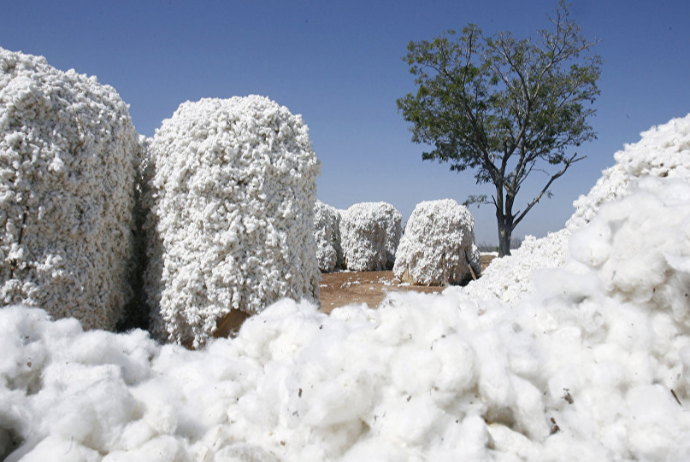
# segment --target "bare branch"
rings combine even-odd
[[[513,229],[521,222],[524,217],[540,200],[543,196],[548,190],[555,180],[561,177],[568,169],[571,165],[585,158],[587,156],[578,157],[577,158],[577,153],[564,163],[564,167],[558,172],[552,175],[551,177],[539,194],[530,202],[525,210],[516,218],[513,223]]]

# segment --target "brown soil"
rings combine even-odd
[[[321,310],[327,314],[335,308],[351,304],[358,304],[365,303],[371,308],[376,308],[383,300],[388,292],[401,291],[412,291],[428,293],[440,293],[445,287],[433,287],[406,285],[400,285],[400,281],[396,278],[392,271],[358,272],[341,271],[332,273],[322,274],[322,280],[320,284]],[[482,272],[489,264],[493,257],[482,256]]]
[[[343,271],[339,272],[322,274],[322,280],[320,284],[320,291],[321,311],[329,313],[335,308],[351,304],[366,304],[371,308],[377,308],[388,292],[399,291],[412,291],[428,293],[440,293],[445,287],[433,287],[406,285],[400,285],[400,281],[396,278],[392,271],[364,272],[356,272]],[[226,337],[235,335],[248,315],[241,311],[233,310],[227,315],[218,321],[213,337]],[[482,256],[482,273],[494,257]]]

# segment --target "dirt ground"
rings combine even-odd
[[[433,287],[402,285],[396,278],[392,271],[356,272],[342,271],[322,274],[322,280],[320,284],[321,311],[328,313],[335,308],[346,305],[364,303],[373,308],[377,307],[385,297],[387,292],[400,291],[413,291],[429,293],[440,293],[444,287]],[[493,257],[484,255],[482,259],[482,272],[488,266]]]
[[[329,313],[335,308],[351,304],[358,304],[365,303],[371,308],[376,308],[383,301],[387,292],[398,291],[413,291],[429,293],[440,293],[444,287],[428,287],[422,286],[400,285],[400,281],[396,279],[392,271],[366,272],[356,272],[342,271],[340,272],[322,274],[322,280],[320,284],[320,291],[321,311]],[[213,337],[228,337],[236,334],[244,321],[248,318],[247,314],[238,310],[232,310],[229,314],[218,321]],[[494,257],[483,255],[482,260],[482,273]]]

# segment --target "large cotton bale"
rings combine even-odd
[[[344,262],[347,268],[354,271],[374,271],[392,269],[396,258],[396,252],[402,231],[401,224],[402,215],[393,205],[383,202],[366,202],[353,205],[341,216],[341,233]]]
[[[338,210],[322,202],[317,200],[314,209],[314,235],[317,247],[317,258],[319,269],[323,272],[327,273],[341,267],[343,259],[340,230],[340,224],[341,218]]]
[[[249,96],[226,99],[206,99],[185,103],[157,130],[149,150],[147,203],[151,210],[147,226],[151,240],[149,247],[149,265],[146,276],[146,291],[152,311],[152,330],[159,336],[176,342],[201,344],[215,331],[220,320],[239,311],[248,314],[258,313],[273,302],[285,297],[317,301],[319,276],[313,232],[313,209],[316,198],[316,177],[320,171],[320,163],[312,150],[307,127],[300,117],[265,97]]]
[[[96,78],[78,74],[73,70],[63,72],[50,66],[44,58],[0,49],[0,243],[1,305],[20,303],[43,308],[55,318],[75,317],[87,328],[113,329],[123,316],[124,308],[131,295],[129,284],[132,249],[133,208],[137,166],[141,148],[126,105],[112,87],[99,84]]]
[[[478,274],[481,268],[480,254],[474,243],[474,220],[467,208],[450,199],[429,201],[417,204],[408,221],[397,252],[394,273],[401,281],[418,285],[428,285],[435,286],[451,284],[459,284],[471,277],[471,272]]]

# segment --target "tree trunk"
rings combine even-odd
[[[499,251],[499,257],[510,255],[510,244],[512,236],[512,218],[508,217],[504,215],[500,214],[500,216],[497,216],[498,229]]]

